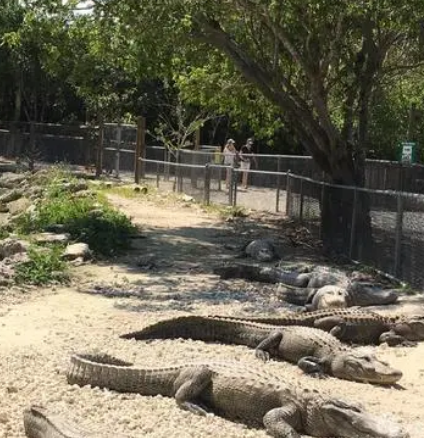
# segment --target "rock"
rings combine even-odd
[[[193,202],[195,201],[193,197],[185,194],[180,198],[185,202]]]
[[[21,182],[25,180],[27,176],[24,174],[18,174],[10,172],[4,172],[0,177],[0,187],[8,188],[9,189],[13,189],[17,187]]]
[[[23,197],[19,199],[8,203],[8,207],[10,214],[14,215],[19,214],[26,211],[32,204],[31,200],[25,197]]]
[[[14,238],[9,237],[0,241],[0,258],[3,259],[14,255],[20,253],[26,253],[29,247],[29,242],[28,242]]]
[[[75,193],[84,190],[88,190],[88,184],[84,181],[78,181],[76,182],[66,182],[62,185],[63,189]]]
[[[34,236],[34,241],[41,244],[46,243],[65,243],[69,241],[70,240],[70,236],[68,233],[64,233],[58,234],[50,232],[44,232],[38,234]]]
[[[19,199],[23,196],[23,192],[22,191],[17,189],[14,189],[0,196],[0,203],[8,203]]]
[[[75,195],[75,197],[82,198],[96,198],[97,196],[97,195],[94,191],[90,190],[80,190],[82,191],[78,191]]]
[[[86,260],[90,258],[91,258],[91,251],[87,243],[76,243],[67,246],[62,256],[64,259],[69,260],[74,260],[80,258]]]
[[[9,208],[8,206],[4,204],[0,204],[0,213],[7,213],[9,212]]]

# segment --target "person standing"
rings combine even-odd
[[[231,182],[230,180],[231,176],[231,167],[235,167],[235,161],[238,153],[235,146],[235,142],[233,139],[229,139],[226,143],[223,151],[224,159],[224,166],[228,166],[226,170],[226,186],[227,190],[229,189]]]
[[[252,161],[257,168],[257,161],[252,149],[253,145],[253,138],[247,139],[246,144],[241,147],[240,152],[240,167],[243,172],[242,177],[242,187],[247,190],[248,184],[248,174],[251,167]]]

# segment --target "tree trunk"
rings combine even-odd
[[[368,193],[357,188],[364,186],[364,167],[362,163],[362,158],[358,158],[357,162],[353,162],[349,155],[341,156],[337,163],[332,163],[333,174],[329,175],[332,181],[337,187],[328,185],[324,186],[321,201],[321,230],[324,249],[327,252],[333,252],[347,255],[353,257],[358,257],[363,249],[369,248],[372,242],[372,232],[370,212],[370,199]]]

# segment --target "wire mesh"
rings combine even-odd
[[[395,192],[363,190],[357,190],[355,206],[355,227],[353,236],[351,257],[390,274],[396,275],[396,240],[398,215],[397,210],[397,197]]]
[[[404,280],[412,284],[417,287],[424,287],[424,219],[424,197],[405,194],[402,196],[401,213],[401,243],[399,259],[399,276]]]

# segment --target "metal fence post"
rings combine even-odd
[[[279,212],[280,196],[281,174],[280,176],[281,169],[281,165],[280,158],[278,155],[277,164],[277,173],[278,171],[277,179],[276,198],[276,205],[275,210],[277,213]]]
[[[402,239],[403,212],[403,197],[400,191],[397,195],[397,213],[396,217],[395,240],[395,249],[394,272],[394,276],[400,276],[401,259]]]
[[[303,221],[303,213],[304,201],[303,184],[303,179],[301,179],[300,182],[300,198],[299,215],[299,220],[302,221]]]
[[[288,170],[287,173],[286,192],[286,216],[292,217],[290,216],[292,215],[291,208],[291,177],[290,170]]]
[[[171,154],[168,148],[165,147],[164,152],[164,179],[165,181],[169,181],[170,177],[170,164]]]
[[[116,143],[117,141],[115,156],[115,167],[116,177],[119,177],[120,167],[120,152],[121,144],[122,128],[120,122],[119,122],[117,126],[116,137]]]
[[[228,204],[231,205],[232,205],[233,201],[233,180],[234,168],[232,167],[228,170],[230,171],[230,175],[229,177],[230,183],[228,195]]]
[[[210,172],[211,170],[209,164],[206,164],[205,166],[204,177],[204,203],[207,205],[211,204],[210,203],[210,182],[211,180],[210,175],[211,177]]]
[[[159,190],[160,185],[160,181],[159,168],[159,163],[156,163],[156,185]]]
[[[103,160],[104,138],[104,126],[103,117],[101,114],[99,117],[98,137],[97,141],[96,162],[96,177],[100,177],[103,171]]]
[[[177,167],[176,171],[177,175],[177,192],[181,192],[183,191],[182,187],[183,187],[182,175],[182,171],[181,162],[180,150],[177,150],[176,155],[176,161]]]
[[[137,120],[136,144],[135,157],[135,183],[139,184],[141,176],[145,177],[144,164],[146,164],[139,159],[141,158],[145,158],[146,153],[145,144],[145,138],[146,122],[145,117],[139,116]]]
[[[236,170],[234,168],[232,174],[232,175],[230,191],[232,191],[233,192],[232,197],[232,204],[231,204],[234,208],[237,204],[237,187],[238,175]]]
[[[357,209],[358,197],[358,191],[355,187],[354,191],[353,202],[352,214],[351,227],[350,243],[349,250],[349,257],[351,260],[353,259],[354,247],[356,240],[355,238],[356,234]]]

